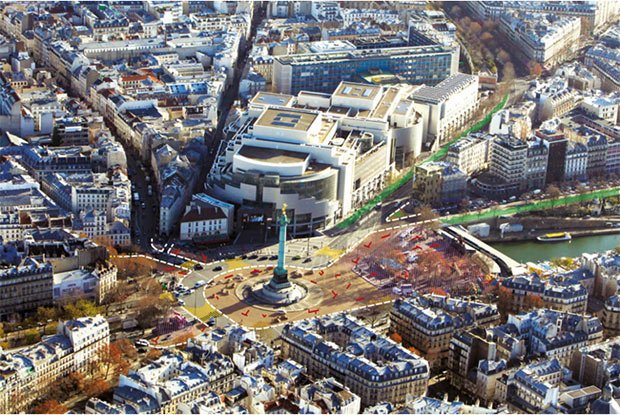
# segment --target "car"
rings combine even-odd
[[[213,272],[217,272],[222,271],[223,267],[222,269],[222,266],[217,266],[212,269]]]
[[[141,208],[144,209],[146,208],[146,205],[143,201],[141,204]]]
[[[313,260],[309,257],[308,257],[304,259],[303,262],[304,263],[308,263],[312,261]]]
[[[185,301],[181,299],[178,299],[177,301],[180,306],[184,306],[185,305]]]
[[[216,324],[216,319],[213,317],[211,317],[207,322],[207,326],[212,327]]]
[[[150,344],[148,340],[144,339],[139,339],[135,341],[135,344],[138,346],[146,347]]]
[[[278,258],[278,256],[277,255],[273,255],[269,257],[269,260],[277,260]]]
[[[263,261],[268,259],[268,257],[266,256],[262,256],[258,258],[258,261]]]
[[[207,283],[203,280],[201,280],[197,281],[194,285],[194,288],[199,288],[205,285]]]
[[[254,254],[252,255],[247,257],[248,259],[253,260],[258,258],[258,255]]]
[[[194,265],[193,269],[196,270],[202,270],[205,268],[200,264],[198,263]]]
[[[240,258],[241,259],[243,260],[248,258],[249,257],[245,254],[243,255],[241,255]]]
[[[296,255],[292,257],[292,260],[295,261],[299,260],[302,258],[298,255]]]

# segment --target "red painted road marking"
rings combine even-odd
[[[391,234],[392,233],[388,233],[383,235],[382,234],[381,239],[385,239],[389,237]]]
[[[347,291],[351,286],[352,284],[353,283],[349,282],[346,287]]]
[[[422,240],[423,238],[419,235],[414,235],[416,236],[412,239],[417,240]]]
[[[312,310],[308,309],[308,313],[312,313],[317,314],[319,310],[320,309],[314,309]]]
[[[337,278],[341,276],[341,273],[336,273],[335,276],[335,278]]]
[[[264,318],[265,318],[269,315],[267,314],[265,314],[263,313],[260,315]]]
[[[364,297],[360,297],[355,300],[356,302],[360,302],[364,300]]]
[[[433,243],[429,245],[432,248],[436,248],[440,247],[440,244],[438,243]]]
[[[247,317],[249,315],[250,309],[246,310],[246,311],[241,313],[242,315]]]
[[[372,271],[369,275],[370,277],[374,277],[379,275],[376,271]]]
[[[321,275],[324,275],[324,271],[323,270],[319,270],[318,274],[319,272],[319,275],[323,276]]]
[[[262,272],[258,269],[255,269],[250,272],[252,273],[258,273]]]
[[[338,295],[338,293],[333,290],[332,291],[331,290],[333,299],[335,299]]]
[[[153,342],[151,343],[157,344],[159,339],[159,336],[157,337],[151,341]]]
[[[219,296],[217,295],[215,295],[216,300],[219,300]]]
[[[316,284],[317,284],[317,282],[313,280],[310,280],[311,283]]]
[[[359,264],[358,263],[360,259],[358,256],[355,260],[353,260],[351,261],[355,264]]]
[[[417,245],[413,247],[415,248],[413,249],[420,250],[423,248],[421,246]]]
[[[368,244],[364,244],[364,247],[369,248],[371,247],[372,243],[372,242],[371,240]]]
[[[235,274],[231,274],[227,275],[223,278],[225,279],[229,279],[233,277],[234,275]]]

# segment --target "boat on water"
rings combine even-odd
[[[537,240],[541,242],[557,242],[570,241],[572,238],[571,234],[567,232],[561,232],[557,233],[550,233],[537,237]]]

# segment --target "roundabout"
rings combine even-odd
[[[291,283],[291,289],[283,292],[287,295],[292,296],[284,299],[269,297],[271,294],[268,285],[271,279],[263,278],[256,281],[248,281],[240,284],[235,291],[237,298],[249,306],[255,307],[266,311],[279,312],[283,311],[285,312],[302,311],[315,306],[321,303],[323,299],[323,290],[317,285],[301,280]],[[289,300],[294,298],[294,302]]]

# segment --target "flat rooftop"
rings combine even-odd
[[[293,96],[284,94],[279,94],[261,91],[260,91],[251,99],[250,103],[257,104],[264,104],[278,106],[288,106],[293,99]]]
[[[341,61],[346,62],[352,60],[367,60],[377,58],[384,58],[394,56],[421,56],[430,54],[447,53],[453,52],[451,47],[436,45],[430,46],[415,46],[388,48],[370,49],[359,49],[354,51],[336,52],[329,52],[312,54],[284,55],[275,56],[274,59],[284,65],[309,64],[309,63],[320,64],[327,61],[334,62]]]
[[[413,95],[414,100],[419,100],[437,102],[444,100],[457,93],[462,90],[476,80],[477,76],[459,73],[458,73],[447,78],[435,86],[424,86],[415,91]]]
[[[286,150],[273,149],[271,148],[258,147],[247,145],[243,145],[238,151],[238,155],[251,159],[258,160],[265,163],[276,164],[290,164],[303,162],[310,156],[305,153]]]
[[[318,117],[318,113],[309,112],[290,109],[291,110],[277,109],[269,108],[263,112],[254,125],[259,126],[277,128],[282,128],[297,131],[308,131],[310,127]]]
[[[355,83],[347,82],[342,82],[339,86],[334,93],[334,96],[350,97],[354,97],[359,99],[363,99],[372,100],[379,94],[382,88],[380,86]]]

